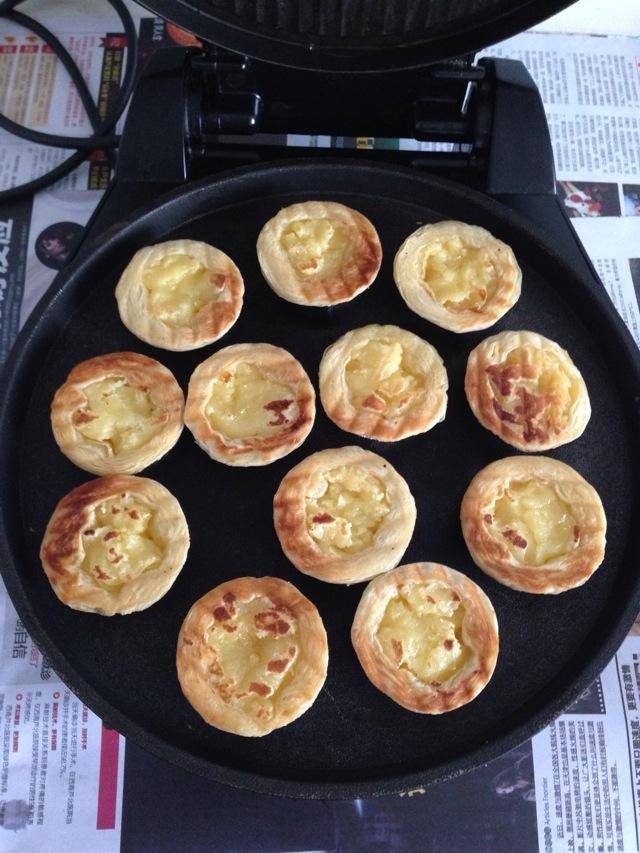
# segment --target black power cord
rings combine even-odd
[[[34,193],[56,182],[72,171],[86,159],[92,151],[109,149],[117,146],[119,137],[110,133],[122,114],[133,90],[138,59],[138,37],[132,17],[122,0],[106,0],[120,18],[127,40],[127,57],[121,90],[116,104],[105,119],[101,120],[97,106],[77,65],[67,50],[51,31],[29,16],[13,10],[24,0],[4,0],[0,5],[0,17],[5,17],[38,35],[54,52],[65,68],[77,90],[94,132],[91,137],[69,137],[36,131],[14,122],[0,112],[0,127],[15,135],[36,143],[55,147],[76,149],[75,153],[47,173],[29,182],[0,192],[0,203]],[[109,162],[113,169],[113,156],[109,150]]]

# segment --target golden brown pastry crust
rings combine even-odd
[[[395,441],[427,431],[446,418],[448,379],[443,361],[433,346],[416,335],[396,326],[373,324],[348,332],[325,350],[320,364],[319,375],[320,398],[327,415],[342,429],[351,433],[384,441]],[[361,402],[354,400],[346,379],[346,367],[356,352],[370,341],[385,341],[398,342],[414,373],[425,378],[425,387],[402,407],[390,409],[383,398],[374,393]]]
[[[493,606],[481,588],[466,576],[443,565],[426,562],[403,565],[372,580],[365,590],[356,612],[351,633],[353,645],[365,673],[376,687],[406,709],[421,713],[438,714],[456,709],[474,699],[488,683],[494,671],[499,648],[498,624]],[[460,671],[447,681],[426,683],[385,652],[375,635],[390,600],[396,596],[399,590],[412,584],[429,585],[443,585],[451,589],[452,596],[459,596],[466,612],[462,626],[462,638],[473,653]]]
[[[556,594],[579,586],[586,582],[603,561],[606,541],[606,516],[597,491],[571,467],[557,460],[542,456],[515,456],[501,459],[488,465],[473,478],[464,496],[461,507],[462,532],[474,562],[484,571],[498,581],[514,589],[531,593]],[[542,565],[527,565],[525,561],[518,561],[504,541],[504,532],[496,529],[492,512],[496,501],[513,482],[534,480],[553,487],[556,493],[570,508],[576,522],[574,530],[575,549]]]
[[[405,240],[396,254],[394,262],[394,279],[401,294],[410,309],[419,315],[441,327],[459,333],[480,330],[491,326],[507,312],[517,301],[520,295],[522,274],[512,249],[483,228],[458,221],[442,221],[420,227]],[[487,250],[495,270],[495,293],[486,295],[482,307],[447,307],[439,302],[425,285],[422,266],[424,252],[436,242],[459,238],[466,247]]]
[[[156,360],[137,353],[121,352],[98,356],[76,365],[53,398],[51,409],[51,421],[54,437],[62,453],[83,470],[97,474],[137,473],[165,455],[178,441],[183,427],[184,395],[173,374]],[[86,411],[87,400],[84,390],[87,385],[114,377],[123,377],[129,385],[142,390],[148,395],[154,407],[159,410],[158,418],[162,425],[160,430],[141,446],[115,453],[110,443],[87,438],[77,429],[78,419],[87,418]]]
[[[265,343],[255,344],[238,344],[223,348],[200,364],[193,372],[189,384],[184,420],[199,446],[213,459],[234,466],[251,466],[267,464],[290,453],[303,442],[311,430],[315,417],[315,391],[302,365],[287,350]],[[282,422],[282,427],[271,435],[237,439],[228,438],[213,427],[206,415],[205,410],[210,397],[213,380],[224,371],[233,372],[237,365],[245,362],[257,365],[262,373],[268,378],[291,387],[295,394],[295,416],[289,416],[286,409],[280,412],[274,409],[274,420]]]
[[[284,478],[274,498],[274,524],[281,545],[286,556],[302,572],[327,582],[349,584],[365,581],[396,566],[401,559],[411,539],[416,519],[415,502],[406,482],[388,462],[376,454],[358,447],[353,446],[325,450],[312,454],[292,469]],[[324,484],[323,474],[338,466],[359,466],[384,484],[390,506],[389,511],[374,534],[371,544],[354,554],[335,552],[326,554],[310,535],[307,525],[306,496],[312,493],[320,493]]]
[[[313,704],[326,679],[328,660],[327,637],[322,620],[315,606],[292,585],[278,578],[266,577],[259,578],[245,577],[231,580],[219,585],[194,603],[183,622],[178,639],[176,662],[179,681],[185,697],[207,723],[224,731],[245,736],[263,736],[296,720]],[[233,629],[237,604],[248,603],[257,597],[267,599],[271,604],[276,626],[281,618],[287,628],[286,618],[295,619],[295,641],[297,648],[292,677],[281,683],[271,716],[247,713],[238,701],[228,696],[224,698],[211,676],[225,678],[218,656],[207,639],[213,625],[221,622]]]
[[[243,304],[244,284],[240,271],[233,261],[222,251],[203,242],[191,240],[173,240],[142,248],[133,257],[119,279],[115,293],[121,320],[128,329],[140,339],[154,346],[173,351],[191,350],[213,343],[225,334],[237,320]],[[150,311],[148,293],[143,284],[143,274],[150,268],[172,254],[183,254],[194,258],[210,271],[219,291],[214,301],[206,303],[187,326],[172,326],[157,317]]]
[[[318,307],[327,306],[350,301],[374,281],[381,265],[382,249],[376,229],[364,215],[339,203],[319,201],[309,201],[291,205],[283,209],[262,228],[257,243],[257,254],[263,275],[274,291],[283,298],[293,303]],[[351,245],[351,254],[344,265],[325,274],[304,275],[297,272],[281,243],[282,232],[295,220],[331,219],[339,222],[344,229]]]
[[[541,451],[561,446],[581,436],[590,418],[591,410],[588,392],[582,376],[567,352],[555,342],[539,334],[529,331],[506,331],[483,340],[469,355],[465,378],[465,392],[472,411],[481,424],[513,447],[525,451]],[[559,417],[553,412],[556,404],[553,388],[546,393],[531,386],[540,378],[543,366],[539,360],[547,352],[575,393],[566,415]],[[521,348],[532,354],[516,364],[501,368],[510,353]]]
[[[169,590],[183,567],[189,546],[189,532],[184,514],[177,499],[161,484],[150,479],[125,475],[115,475],[89,481],[72,490],[57,505],[46,529],[40,551],[41,562],[53,589],[60,601],[74,609],[108,616],[131,613],[145,609],[156,602]],[[106,500],[129,496],[148,505],[156,514],[155,527],[162,535],[164,548],[160,564],[119,587],[108,589],[101,585],[81,567],[85,555],[82,539],[83,532],[93,529],[95,508]]]

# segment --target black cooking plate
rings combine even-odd
[[[109,724],[157,754],[211,778],[265,792],[325,798],[375,795],[443,779],[494,757],[544,726],[584,689],[614,654],[638,607],[638,501],[638,358],[633,343],[598,284],[580,279],[553,254],[517,215],[487,198],[453,184],[394,168],[317,162],[239,170],[177,191],[103,236],[83,260],[57,279],[22,333],[8,367],[0,417],[1,451],[2,574],[25,624],[64,680]],[[148,611],[111,619],[74,611],[57,601],[39,564],[38,547],[53,506],[68,490],[89,478],[57,450],[48,421],[51,397],[73,366],[81,360],[115,350],[137,350],[162,360],[185,388],[192,369],[217,348],[246,340],[281,345],[298,357],[315,382],[322,350],[347,330],[372,322],[397,324],[432,341],[445,360],[451,387],[446,421],[424,435],[385,445],[340,432],[319,409],[312,434],[296,453],[265,467],[238,469],[212,462],[197,446],[186,429],[175,449],[144,473],[166,485],[182,502],[193,538],[188,561],[171,591]],[[463,379],[467,354],[487,333],[456,335],[430,325],[407,309],[392,280],[392,259],[402,240],[420,224],[453,217],[486,227],[513,246],[524,273],[523,294],[517,306],[491,330],[528,329],[543,333],[568,348],[587,381],[594,412],[583,438],[551,454],[576,467],[601,493],[609,523],[606,562],[584,587],[558,596],[526,595],[497,584],[474,566],[464,545],[458,519],[460,500],[472,476],[485,464],[513,452],[476,422],[464,398]],[[417,529],[403,561],[435,560],[463,571],[480,584],[494,603],[500,627],[501,651],[493,680],[477,699],[460,710],[435,718],[403,710],[369,684],[351,648],[348,629],[363,588],[328,585],[297,572],[282,555],[272,526],[272,497],[283,475],[311,451],[355,443],[382,453],[409,482],[418,507]],[[204,724],[180,693],[173,657],[179,626],[192,602],[220,582],[241,575],[277,575],[296,584],[319,608],[330,638],[329,678],[316,703],[300,720],[266,737],[253,740],[222,733]],[[132,253],[145,244],[178,237],[208,240],[237,261],[246,281],[246,302],[237,324],[216,346],[176,355],[144,345],[120,324],[112,291]],[[275,295],[260,276],[254,245],[261,226],[284,205],[311,198],[339,200],[369,216],[381,235],[385,258],[377,281],[353,302],[327,310],[293,306]]]
[[[330,0],[198,0],[141,0],[142,4],[207,41],[256,58],[281,65],[314,70],[348,72],[374,72],[420,67],[475,51],[528,28],[571,4],[576,0]]]

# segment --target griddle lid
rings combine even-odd
[[[211,43],[275,64],[313,70],[356,72],[395,70],[423,66],[476,51],[527,28],[570,5],[575,0],[140,0],[149,9]]]

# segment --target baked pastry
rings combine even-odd
[[[98,356],[76,365],[52,399],[51,420],[54,437],[61,451],[81,469],[97,474],[137,473],[163,456],[178,442],[183,426],[184,395],[172,373],[156,360],[140,354],[124,352]]]
[[[359,447],[354,446],[323,450],[313,454],[294,467],[284,478],[274,498],[274,520],[276,532],[285,555],[301,572],[329,582],[350,584],[367,580],[396,566],[401,559],[410,541],[416,521],[416,506],[407,483],[385,459]]]
[[[482,569],[498,581],[514,589],[532,593],[559,593],[584,584],[603,561],[606,541],[606,519],[602,503],[596,490],[571,467],[557,460],[542,456],[512,456],[493,462],[476,474],[466,492],[461,505],[462,531],[473,560]]]
[[[302,443],[312,428],[315,416],[315,391],[301,364],[286,350],[266,343],[256,344],[236,344],[220,350],[199,365],[190,379],[185,412],[185,424],[192,432],[198,445],[215,460],[234,466],[264,465],[290,453]]]
[[[269,284],[278,295],[291,302],[309,306],[327,306],[350,301],[374,281],[381,265],[382,251],[379,237],[372,223],[359,212],[336,202],[308,201],[287,206],[263,226],[257,242],[257,253],[262,273]]]
[[[539,451],[557,447],[578,438],[583,432],[591,415],[590,401],[584,380],[567,352],[552,340],[530,331],[506,332],[485,339],[469,355],[465,379],[465,392],[473,413],[482,425],[512,446],[524,451]]]
[[[119,279],[115,293],[122,322],[137,337],[154,346],[173,351],[192,350],[214,342],[227,332],[237,319],[242,307],[244,290],[243,279],[235,263],[223,252],[203,242],[180,239],[142,248],[133,257]]]
[[[247,736],[263,736],[296,720],[313,704],[326,679],[328,660],[327,637],[322,620],[315,606],[292,585],[276,577],[242,577],[222,583],[198,600],[191,608],[182,625],[178,639],[176,663],[179,681],[185,697],[207,723],[226,732]]]
[[[448,378],[443,362],[435,348],[414,334],[393,325],[369,325],[347,333],[326,350],[321,360],[319,378],[321,401],[328,416],[344,431],[384,441],[394,441],[427,431],[445,418],[447,403]]]
[[[177,499],[163,486],[154,480],[124,475],[115,475],[89,481],[72,490],[57,505],[46,529],[40,553],[43,568],[58,598],[73,609],[109,616],[140,611],[155,603],[169,590],[184,565],[189,545],[189,532],[184,514]]]
[[[493,606],[480,587],[463,574],[440,564],[425,562],[404,565],[374,579],[366,588],[356,611],[352,629],[352,642],[365,673],[376,687],[406,709],[420,713],[437,714],[456,709],[474,699],[488,683],[494,671],[499,647],[498,624]]]
[[[494,324],[516,303],[520,295],[522,274],[512,249],[483,228],[456,221],[444,221],[422,226],[406,239],[396,254],[394,262],[394,280],[408,307],[419,315],[441,327],[459,333],[484,329]]]

